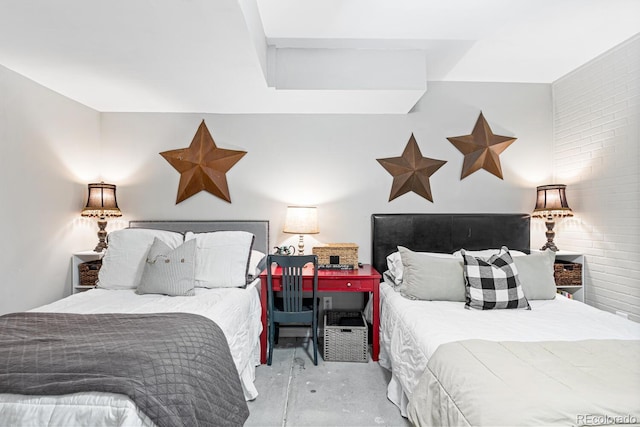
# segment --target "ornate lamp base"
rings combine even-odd
[[[555,221],[550,214],[545,222],[547,230],[545,234],[547,238],[547,243],[539,250],[543,251],[547,249],[550,249],[555,252],[559,250],[554,242],[555,233],[553,229],[555,225]]]
[[[105,217],[98,218],[98,225],[99,229],[98,234],[99,241],[97,245],[94,249],[95,252],[101,252],[107,248],[106,238],[107,234],[106,229],[107,222]]]

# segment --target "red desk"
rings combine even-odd
[[[372,360],[377,361],[379,354],[379,287],[381,276],[371,265],[365,264],[360,268],[352,270],[318,270],[318,292],[357,292],[372,293],[373,297],[372,340]],[[261,283],[262,325],[262,332],[260,336],[261,352],[261,363],[266,363],[267,355],[267,291],[268,287],[266,270],[260,275]],[[281,277],[280,268],[273,270],[273,286],[275,292],[281,290]],[[309,280],[303,279],[303,290],[312,291],[312,272],[309,272]]]

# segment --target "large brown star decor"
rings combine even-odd
[[[461,175],[461,180],[480,169],[484,169],[503,180],[503,177],[499,155],[518,138],[496,135],[494,135],[481,112],[473,130],[471,135],[446,138],[464,155],[463,169]]]
[[[394,177],[389,200],[390,201],[411,191],[433,202],[429,178],[433,174],[447,162],[445,161],[423,157],[412,133],[401,157],[385,158],[376,160]]]
[[[180,179],[176,203],[179,203],[203,190],[231,203],[226,174],[247,152],[223,149],[217,147],[203,119],[189,147],[181,149],[167,151],[159,153],[180,173]]]

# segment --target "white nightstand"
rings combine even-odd
[[[565,251],[557,251],[556,254],[556,260],[580,264],[582,265],[581,272],[581,285],[577,286],[556,286],[559,290],[567,292],[572,295],[573,299],[583,302],[585,302],[585,283],[584,276],[585,272],[584,263],[584,256],[583,254]]]
[[[71,263],[71,294],[84,291],[94,288],[94,286],[80,286],[79,270],[78,269],[79,264],[90,261],[98,260],[102,258],[104,254],[104,251],[99,253],[92,250],[88,251],[84,251],[78,252],[72,254]]]

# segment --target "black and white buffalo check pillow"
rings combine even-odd
[[[525,296],[519,280],[516,266],[507,248],[503,246],[499,253],[492,256],[488,259],[479,258],[465,254],[464,250],[460,251],[464,259],[464,270],[466,289],[466,301],[465,308],[471,308],[483,310],[496,309],[531,309]]]

